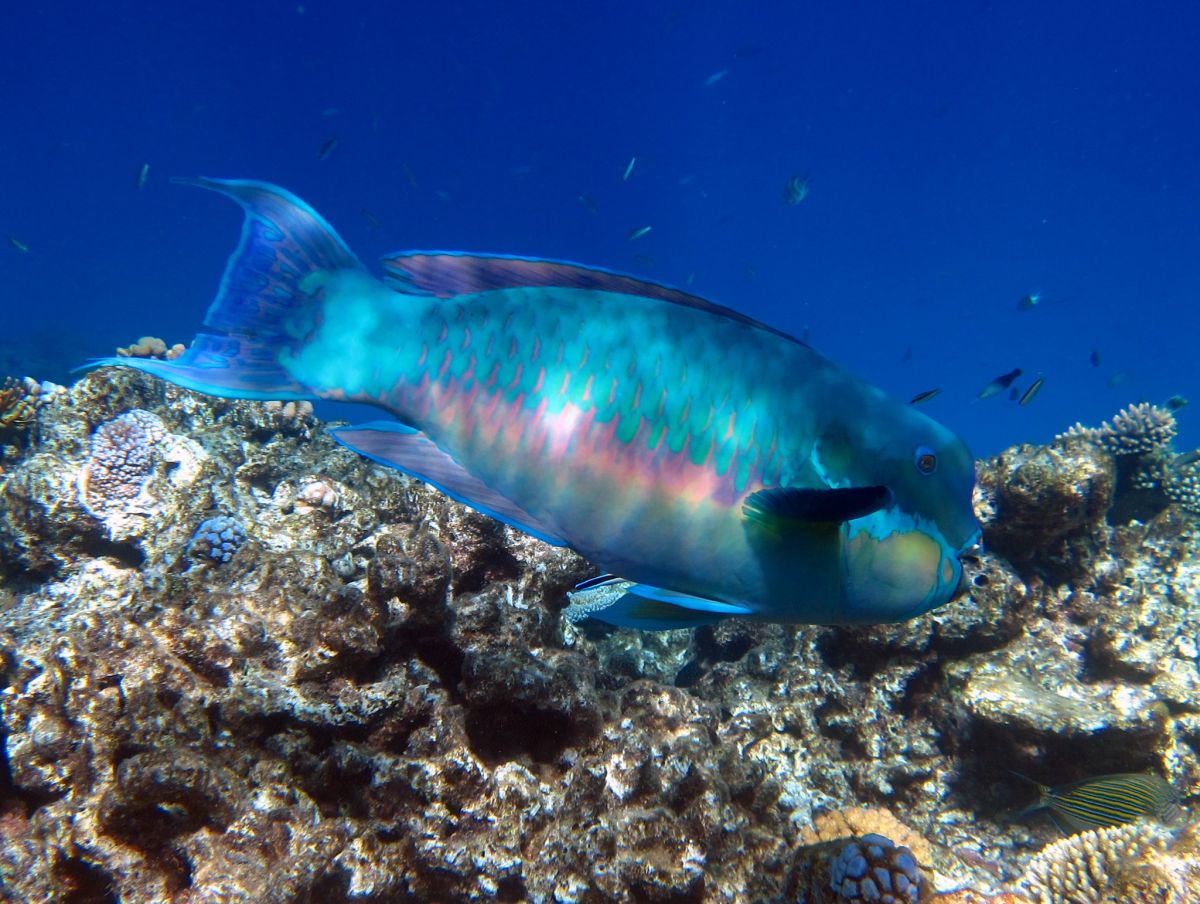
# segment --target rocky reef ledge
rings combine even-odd
[[[727,623],[693,632],[595,631],[563,623],[564,591],[592,573],[584,560],[517,533],[337,446],[303,405],[230,402],[194,395],[128,371],[97,370],[70,389],[10,381],[0,405],[0,900],[54,902],[690,902],[1143,904],[1200,900],[1200,832],[1194,827],[1127,826],[1063,838],[1044,818],[1012,819],[1036,794],[1012,769],[1052,785],[1102,773],[1156,771],[1187,797],[1200,790],[1200,539],[1197,459],[1173,451],[1171,412],[1142,405],[1095,429],[1077,427],[1045,447],[1017,447],[981,465],[977,502],[989,551],[970,564],[970,596],[904,625],[847,629]]]

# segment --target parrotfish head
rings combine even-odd
[[[949,602],[963,590],[962,556],[979,547],[981,531],[973,510],[974,460],[964,442],[951,431],[914,409],[873,391],[857,417],[843,417],[819,439],[813,454],[814,462],[833,486],[886,486],[891,492],[890,503],[869,515],[847,522],[843,553],[846,578],[844,622],[902,621]]]

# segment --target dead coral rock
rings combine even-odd
[[[1105,517],[1112,503],[1116,476],[1115,464],[1110,456],[1091,443],[1060,441],[1044,447],[1019,446],[979,465],[979,492],[991,514],[984,522],[984,536],[987,546],[1013,563],[1023,574],[1038,573],[1058,583],[1086,575],[1089,565],[1106,543]]]

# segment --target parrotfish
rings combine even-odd
[[[233,399],[350,401],[378,406],[394,419],[333,429],[335,439],[364,456],[423,480],[453,498],[548,543],[571,547],[608,574],[572,593],[568,614],[649,629],[687,627],[735,616],[790,623],[871,623],[904,620],[952,600],[963,584],[960,556],[976,547],[981,533],[971,506],[975,464],[965,444],[953,432],[844,370],[795,338],[750,317],[675,288],[598,268],[535,258],[450,252],[402,252],[383,259],[384,279],[373,277],[316,210],[282,189],[258,181],[179,180],[232,197],[245,211],[243,231],[201,332],[179,359],[103,358],[93,364],[133,367],[194,391]]]

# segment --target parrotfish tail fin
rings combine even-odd
[[[135,368],[191,390],[229,398],[258,399],[289,399],[314,398],[317,392],[294,379],[281,364],[281,356],[299,349],[315,326],[326,281],[319,275],[364,268],[329,224],[305,202],[278,187],[256,181],[179,178],[175,182],[209,189],[230,197],[243,207],[245,218],[238,247],[230,257],[216,297],[203,323],[214,332],[199,333],[183,356],[169,361],[128,357],[110,357],[93,360],[88,366],[116,365]]]
[[[731,616],[751,614],[751,610],[745,607],[635,583],[607,575],[584,582],[567,595],[571,604],[562,613],[570,622],[580,622],[590,618],[619,627],[629,627],[644,630],[666,630],[700,627]]]

